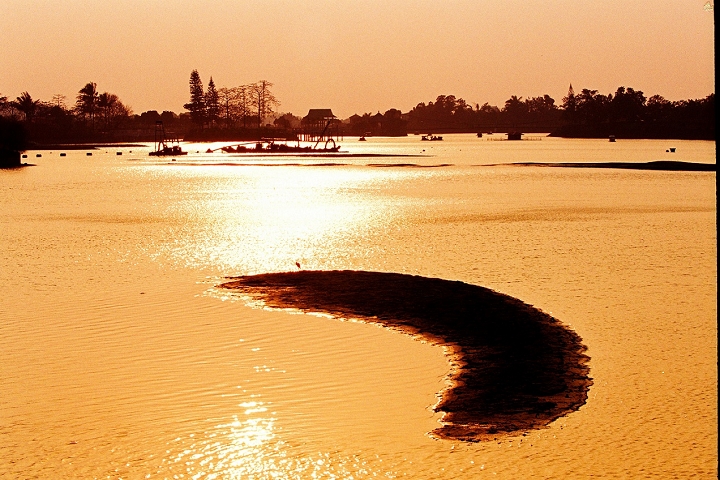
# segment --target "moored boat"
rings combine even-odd
[[[429,135],[423,135],[421,138],[421,140],[426,141],[442,141],[443,139],[443,137],[442,136],[438,136],[431,134],[427,134]]]
[[[290,154],[305,153],[309,154],[324,153],[337,153],[341,147],[335,144],[334,140],[330,139],[325,142],[323,147],[319,147],[320,142],[316,142],[314,146],[301,146],[298,141],[298,145],[289,145],[285,140],[271,139],[261,139],[263,140],[252,142],[248,142],[220,147],[215,149],[208,149],[205,153],[213,153],[219,151],[226,153],[253,154]]]
[[[167,139],[162,121],[157,121],[155,127],[154,151],[149,152],[149,155],[154,156],[172,156],[187,155],[187,152],[183,151],[180,146],[178,138]]]

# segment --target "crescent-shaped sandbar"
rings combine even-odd
[[[436,437],[469,441],[482,441],[543,427],[558,418],[576,410],[584,404],[591,384],[585,347],[576,333],[551,316],[515,298],[481,287],[461,282],[401,274],[359,271],[300,271],[284,273],[272,273],[231,278],[220,287],[238,291],[270,307],[292,308],[373,322],[425,337],[436,343],[450,347],[452,365],[448,386],[434,409],[443,413],[442,426],[432,432]]]

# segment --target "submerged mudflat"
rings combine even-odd
[[[585,403],[592,380],[588,375],[586,348],[577,334],[551,316],[515,298],[481,287],[460,282],[402,274],[359,271],[300,271],[235,277],[220,287],[236,290],[271,307],[296,309],[364,320],[380,324],[425,337],[439,344],[452,347],[454,368],[451,374],[451,386],[444,390],[435,410],[443,413],[443,425],[432,433],[438,437],[468,441],[481,441],[545,426],[554,420],[577,409]]]

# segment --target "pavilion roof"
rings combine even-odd
[[[336,118],[331,109],[310,109],[307,116],[302,119],[306,121],[320,120],[324,120]]]

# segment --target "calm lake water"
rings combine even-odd
[[[146,156],[149,148],[106,148],[87,156],[85,151],[27,152],[35,166],[0,173],[0,478],[220,479],[311,478],[718,478],[717,272],[716,173],[509,166],[513,162],[637,162],[675,160],[715,163],[715,142],[569,140],[537,137],[520,143],[448,134],[444,142],[421,142],[418,137],[342,141],[343,151],[417,156],[316,159],[239,157],[203,154],[209,145],[183,145],[191,154],[174,161]],[[351,269],[408,273],[464,281],[512,295],[555,316],[584,338],[594,382],[585,406],[543,429],[484,443],[441,441],[428,436],[440,419],[432,410],[450,367],[442,348],[390,330],[353,321],[254,308],[225,291],[214,289],[227,276],[296,269],[295,261],[305,269]]]

